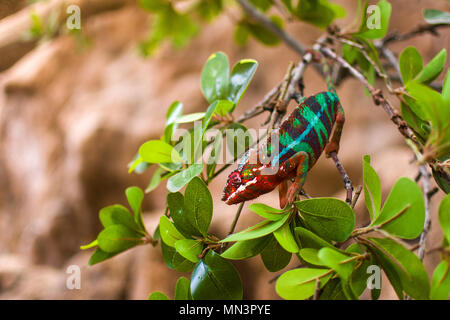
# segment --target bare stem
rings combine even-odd
[[[425,165],[421,165],[419,168],[419,171],[422,177],[422,181],[424,197],[425,207],[425,218],[424,227],[420,237],[419,244],[418,255],[420,260],[424,259],[426,248],[426,243],[427,237],[431,227],[430,203],[430,193],[431,189],[430,184],[430,175]]]
[[[245,203],[246,202],[241,202],[236,213],[233,221],[229,233],[228,231],[228,235],[234,233],[235,228],[242,211],[243,207]]]
[[[354,197],[351,204],[352,209],[354,209],[359,198],[363,188],[362,185],[358,185],[358,187],[357,187],[355,192]]]
[[[338,158],[336,152],[332,152],[331,151],[330,156],[333,160],[339,172],[344,183],[345,188],[347,192],[346,199],[346,201],[350,206],[352,202],[352,198],[353,188],[352,183],[345,169]]]
[[[237,0],[237,1],[244,11],[252,18],[257,21],[262,25],[273,33],[284,42],[291,48],[300,55],[304,55],[306,52],[306,47],[297,41],[290,35],[277,26],[267,17],[263,14],[256,8],[246,0]]]

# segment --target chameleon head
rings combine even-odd
[[[228,204],[230,204],[234,203],[232,199],[236,199],[237,197],[237,190],[241,187],[242,181],[241,175],[239,171],[235,169],[228,177],[223,193],[222,201],[224,201]]]
[[[265,175],[261,173],[265,166],[257,165],[248,165],[248,164],[232,172],[229,176],[223,192],[222,200],[228,205],[240,203],[244,201],[255,199],[262,194],[272,191],[279,183],[276,175]]]

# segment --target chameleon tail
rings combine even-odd
[[[321,59],[321,63],[323,72],[325,76],[326,84],[327,82],[327,87],[329,92],[336,93],[335,87],[333,82],[333,78],[331,72],[330,67],[325,57],[322,54]]]

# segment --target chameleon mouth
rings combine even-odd
[[[245,191],[248,186],[253,184],[257,182],[257,178],[255,176],[255,178],[251,180],[246,183],[242,184],[233,192],[227,197],[225,193],[224,194],[222,198],[222,200],[228,205],[235,204],[251,199],[247,199],[244,197],[241,198],[237,196],[244,191]]]

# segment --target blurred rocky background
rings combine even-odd
[[[259,69],[236,113],[238,115],[251,107],[281,80],[290,61],[298,61],[299,57],[285,46],[265,47],[252,39],[245,47],[238,47],[233,40],[233,21],[229,15],[224,15],[210,24],[185,48],[177,50],[165,45],[152,57],[144,58],[138,54],[137,45],[149,33],[150,17],[132,0],[63,0],[40,1],[34,4],[24,0],[0,0],[0,299],[145,299],[151,291],[160,290],[172,297],[178,273],[167,268],[162,260],[159,247],[142,246],[93,267],[87,267],[90,251],[80,251],[79,247],[94,239],[99,230],[98,210],[107,205],[126,202],[124,189],[135,184],[145,189],[153,170],[141,175],[127,174],[127,165],[143,142],[160,137],[164,127],[165,113],[172,101],[179,100],[185,104],[185,113],[205,110],[207,104],[201,94],[199,83],[201,68],[210,54],[219,50],[225,52],[233,63],[242,58],[253,58],[259,62]],[[411,163],[412,155],[386,114],[365,95],[359,82],[348,79],[338,89],[347,119],[343,134],[340,157],[355,185],[362,183],[361,157],[369,153],[381,179],[384,197],[400,176],[415,177],[418,169]],[[55,8],[63,9],[70,4],[80,5],[82,15],[82,37],[66,34],[57,35],[46,41],[27,40],[33,13],[48,17]],[[265,270],[259,256],[236,264],[244,281],[244,297],[250,299],[277,299],[273,284],[268,283],[275,275]],[[393,7],[390,29],[405,32],[424,22],[421,11],[425,8],[449,10],[448,0],[391,0]],[[332,162],[322,157],[309,175],[305,189],[313,196],[334,196],[344,198],[342,183]],[[224,205],[219,199],[226,177],[226,172],[211,185],[214,201],[213,232],[223,237],[231,224],[236,208]],[[415,45],[427,61],[443,48],[449,48],[449,31],[442,31],[440,37],[426,35],[392,45],[394,51],[399,52],[408,45]],[[146,196],[144,205],[147,228],[153,231],[164,209],[166,192],[164,182],[159,188]],[[287,28],[302,42],[309,45],[320,36],[321,31],[306,24],[296,23]],[[432,201],[433,224],[427,248],[437,247],[442,236],[437,223],[437,205],[442,196],[440,191]],[[81,269],[81,290],[68,290],[66,286],[68,265],[78,265]],[[306,94],[312,94],[326,87],[323,81],[311,68],[305,74]],[[347,8],[347,18],[337,21],[343,25],[352,20],[355,14],[355,0],[337,1]],[[236,228],[242,229],[257,221],[257,216],[245,210]],[[357,206],[358,224],[368,221],[362,198]],[[431,273],[438,261],[438,253],[432,253],[426,257],[426,266]],[[257,200],[278,206],[277,193],[273,192]],[[248,127],[259,127],[266,118],[262,116],[247,123]],[[396,298],[392,290],[383,290],[382,299]]]

